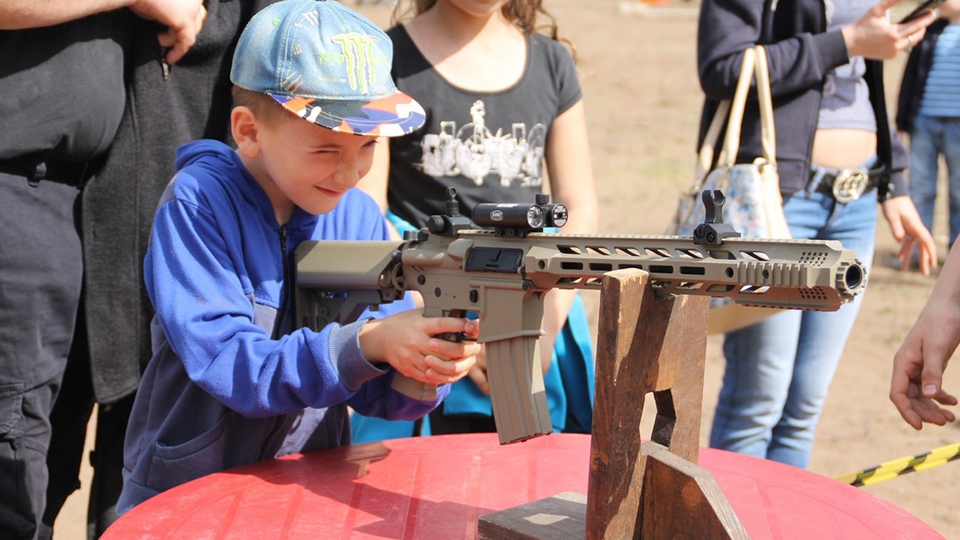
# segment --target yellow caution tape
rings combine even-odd
[[[912,472],[932,468],[960,458],[960,442],[935,449],[925,453],[892,460],[870,468],[836,477],[836,480],[858,487],[875,483],[886,480]]]

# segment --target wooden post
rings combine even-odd
[[[585,508],[573,503],[569,493],[481,517],[477,526],[480,538],[538,539],[583,538],[590,540],[642,538],[748,538],[745,531],[709,472],[698,466],[700,425],[709,297],[689,295],[661,297],[649,282],[649,273],[634,269],[613,271],[604,275],[600,303],[595,394],[588,491]],[[640,423],[646,394],[654,395],[657,413],[650,441],[641,445]],[[545,511],[570,517],[563,526],[569,529],[541,527],[526,519]]]
[[[701,467],[677,456],[658,443],[650,441],[643,444],[641,450],[645,473],[640,508],[639,531],[635,530],[632,537],[650,540],[664,538],[747,539],[748,535],[711,474]]]
[[[707,317],[709,298],[690,295],[659,297],[654,288],[648,285],[649,274],[636,270],[620,270],[604,275],[600,305],[595,398],[585,538],[592,540],[607,538],[634,538],[634,531],[639,532],[640,505],[645,473],[644,460],[640,448],[640,425],[645,396],[652,392],[658,408],[651,439],[687,461],[696,464],[698,460]]]

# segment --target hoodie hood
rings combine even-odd
[[[239,194],[251,205],[257,207],[263,219],[279,230],[275,212],[267,194],[248,171],[236,151],[232,148],[216,140],[201,139],[183,145],[177,149],[175,167],[178,172],[188,167],[196,166],[211,173],[208,177],[225,183],[224,178],[241,179],[232,186],[224,185],[225,188],[231,191],[239,190]],[[302,231],[307,234],[314,229],[318,217],[308,213],[298,207],[285,225],[288,231]],[[222,172],[230,172],[223,176]]]

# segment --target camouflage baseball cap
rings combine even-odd
[[[253,16],[240,36],[232,63],[231,82],[250,91],[266,93],[288,110],[302,118],[335,131],[372,136],[403,136],[421,127],[425,120],[424,109],[415,100],[397,89],[391,75],[393,48],[390,38],[372,22],[353,10],[333,0],[286,0],[268,6]]]

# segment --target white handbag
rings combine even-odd
[[[672,234],[692,237],[693,229],[704,221],[705,211],[700,196],[703,190],[720,190],[725,198],[722,216],[723,222],[729,224],[745,238],[790,238],[791,234],[784,216],[777,169],[775,128],[768,66],[765,48],[759,45],[744,51],[741,70],[734,98],[721,102],[709,127],[698,157],[695,182],[683,195],[675,216]],[[746,307],[738,305],[726,298],[716,298],[711,300],[711,309],[708,326],[708,333],[721,333],[741,328],[777,312],[775,309]],[[740,142],[742,121],[751,82],[755,76],[760,114],[762,155],[749,163],[736,163]],[[711,169],[716,144],[725,123],[726,133],[716,165]]]
[[[699,196],[703,190],[719,190],[724,193],[723,222],[731,225],[746,238],[791,238],[783,212],[776,161],[776,138],[767,62],[765,49],[759,45],[744,52],[740,76],[733,100],[723,101],[714,116],[698,156],[696,179],[692,187],[685,192],[675,220],[673,233],[679,235],[692,235],[693,229],[703,221],[705,212]],[[750,163],[735,163],[739,148],[742,120],[747,98],[754,73],[757,81],[758,102],[760,110],[762,155]],[[719,133],[725,123],[727,129],[720,155],[715,166],[710,168]]]

